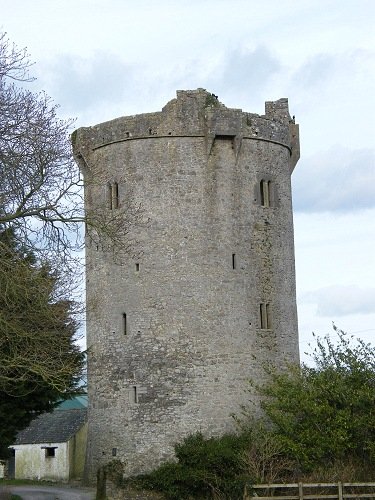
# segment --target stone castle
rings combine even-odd
[[[87,314],[89,429],[87,460],[88,477],[94,477],[98,467],[115,458],[126,462],[126,475],[147,471],[173,456],[173,445],[188,435],[200,431],[206,435],[217,435],[234,429],[233,415],[253,397],[249,392],[249,379],[262,381],[264,362],[270,360],[279,365],[299,360],[296,304],[291,186],[291,174],[299,156],[299,128],[289,114],[287,98],[266,103],[265,116],[225,107],[214,95],[202,89],[182,91],[159,112],[123,117],[91,127],[77,129],[74,140],[75,156],[85,174],[96,182],[86,182],[86,210],[105,210],[114,215],[126,203],[140,204],[149,224],[134,228],[134,251],[126,254],[119,262],[98,246],[87,244]]]

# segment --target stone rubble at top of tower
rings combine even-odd
[[[298,126],[290,116],[288,106],[288,99],[284,98],[274,101],[266,102],[264,115],[246,112],[241,109],[229,108],[219,101],[218,96],[202,88],[194,90],[180,90],[176,92],[177,97],[168,102],[162,109],[162,111],[122,117],[90,127],[78,129],[73,144],[76,155],[84,154],[85,147],[93,150],[113,143],[140,138],[170,136],[205,136],[210,143],[216,136],[229,136],[235,138],[238,143],[244,137],[275,142],[283,144],[292,151],[292,169],[299,157],[299,141]]]

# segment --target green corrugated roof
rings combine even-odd
[[[87,395],[80,395],[71,399],[63,401],[63,402],[59,404],[58,408],[59,410],[63,410],[78,409],[87,408],[88,404],[88,399]]]

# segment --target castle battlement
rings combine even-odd
[[[298,126],[289,115],[288,100],[284,98],[277,101],[266,102],[266,111],[265,115],[244,112],[240,109],[228,108],[221,103],[216,96],[203,89],[185,91],[181,90],[177,91],[177,98],[172,100],[164,106],[161,112],[149,113],[118,118],[92,127],[82,128],[77,131],[77,141],[84,143],[84,148],[95,149],[106,147],[118,142],[150,138],[156,139],[166,137],[205,137],[207,141],[207,154],[211,152],[213,143],[216,137],[231,137],[235,139],[237,154],[243,139],[247,140],[270,141],[280,144],[289,149],[292,160],[292,169],[299,157],[299,133]]]

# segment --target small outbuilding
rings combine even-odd
[[[82,477],[84,467],[87,435],[87,411],[85,407],[68,409],[63,407],[56,408],[53,412],[41,415],[31,422],[30,426],[18,433],[16,441],[12,447],[13,453],[13,462],[14,478],[19,479],[42,479],[60,481],[68,481],[72,479],[78,479]]]

